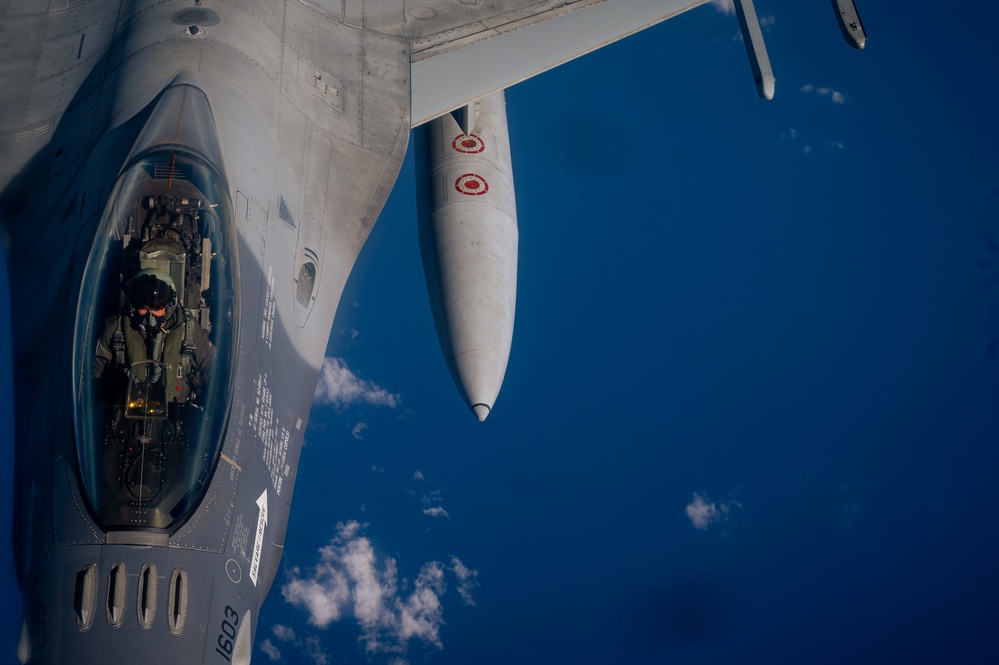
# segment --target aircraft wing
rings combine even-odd
[[[438,0],[407,8],[407,28],[411,37],[412,87],[412,126],[416,126],[491,93],[502,89],[702,4],[708,0],[629,0],[625,2],[606,0],[484,0],[476,2]]]

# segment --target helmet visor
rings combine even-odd
[[[137,308],[144,307],[157,310],[164,308],[172,302],[174,294],[173,289],[167,282],[152,275],[147,274],[138,276],[131,280],[128,287],[128,299],[132,306]]]

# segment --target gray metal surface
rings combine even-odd
[[[866,44],[867,36],[858,11],[853,0],[832,0],[832,5],[837,17],[838,24],[845,40],[851,46],[857,49],[863,49]]]
[[[735,0],[735,7],[750,63],[759,95],[762,99],[771,100],[774,94],[775,81],[758,19],[752,0]]]
[[[422,2],[408,10],[410,30],[414,37],[412,44],[412,119],[415,126],[465,105],[470,101],[502,89],[702,4],[708,0],[628,0],[624,2],[605,0],[551,0],[539,2],[507,2],[492,0],[470,4],[436,0],[432,2]]]
[[[629,3],[627,12],[609,3],[499,0],[475,3],[334,0],[197,0],[7,0],[0,24],[0,226],[10,274],[15,382],[15,560],[24,598],[20,659],[34,663],[248,663],[259,608],[279,565],[305,427],[329,333],[346,278],[394,183],[406,150],[411,124],[411,81],[418,82],[421,121],[700,3],[677,0]],[[208,99],[235,216],[239,312],[231,407],[213,472],[188,520],[169,530],[105,529],[87,504],[74,441],[74,362],[91,351],[75,345],[81,280],[116,180],[166,85],[185,70]],[[458,60],[490,72],[459,87],[451,79]],[[494,53],[523,47],[527,58],[499,72]]]
[[[518,232],[512,161],[507,126],[504,94],[500,91],[467,106],[463,114],[447,114],[417,128],[417,161],[421,251],[429,296],[442,351],[458,390],[480,421],[484,421],[494,404],[504,379],[512,341],[516,305]],[[460,115],[468,124],[467,132],[453,115]]]
[[[403,3],[365,4],[357,27],[333,19],[298,2],[218,2],[199,9],[186,2],[94,2],[48,13],[48,3],[10,3],[0,25],[0,80],[15,93],[0,100],[0,206],[13,295],[17,423],[16,559],[25,601],[25,637],[20,654],[36,662],[148,662],[152,653],[165,662],[248,662],[249,648],[236,656],[237,631],[248,645],[259,607],[279,564],[305,423],[339,295],[356,256],[393,185],[408,143],[409,61]],[[51,409],[72,412],[70,367],[78,285],[103,208],[116,177],[160,91],[183,68],[196,72],[211,105],[237,216],[242,311],[234,399],[217,468],[195,514],[173,534],[103,530],[92,517],[77,481],[72,418],[51,419]],[[171,576],[176,569],[185,571],[187,619],[179,634],[171,629],[167,606]],[[77,623],[77,576],[96,569],[97,605],[85,631]],[[139,572],[154,563],[157,613],[139,612]],[[296,280],[308,259],[316,270],[314,289],[303,308],[296,297]],[[106,608],[115,564],[124,565],[124,610]]]

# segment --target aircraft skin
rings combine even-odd
[[[15,393],[14,559],[23,596],[23,626],[17,654],[21,663],[249,663],[260,608],[279,566],[306,423],[337,306],[348,274],[398,175],[413,125],[444,116],[427,130],[434,162],[425,168],[452,198],[435,199],[421,233],[430,293],[446,359],[470,407],[484,419],[501,384],[512,332],[516,266],[516,219],[502,97],[490,93],[698,4],[703,0],[638,0],[626,7],[596,0],[569,2],[498,0],[464,3],[394,0],[178,1],[10,0],[0,20],[0,146],[0,219],[10,279]],[[186,271],[189,280],[178,287],[189,311],[210,333],[219,354],[200,405],[169,402],[167,410],[198,430],[168,430],[161,415],[128,420],[128,437],[104,428],[105,410],[132,408],[99,397],[91,374],[95,342],[116,312],[126,260]],[[466,319],[480,327],[491,318],[454,292],[484,256],[455,249],[454,214],[473,198],[492,208],[481,182],[467,177],[481,167],[504,198],[497,231],[486,230],[481,242],[502,244],[491,277],[505,314],[484,345],[457,346]],[[469,172],[444,159],[453,132],[503,143],[483,151],[468,143]],[[460,359],[468,348],[494,358],[481,398]],[[157,259],[146,242],[156,234],[183,239],[186,259]],[[467,62],[481,65],[480,76],[458,76]],[[497,64],[493,47],[519,54]],[[524,42],[540,45],[526,60]]]
[[[853,0],[832,0],[834,9],[842,35],[848,44],[857,49],[864,49],[867,37],[858,12]]]

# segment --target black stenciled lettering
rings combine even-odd
[[[238,614],[232,607],[227,605],[224,610],[224,614],[226,618],[222,621],[221,628],[221,632],[217,638],[217,646],[215,651],[221,655],[227,662],[231,662],[231,658],[234,648],[233,641],[236,636],[236,626],[238,623]]]
[[[44,648],[47,642],[46,633],[46,625],[45,616],[46,610],[44,602],[39,602],[31,609],[31,628],[32,646],[33,650],[38,651]]]

